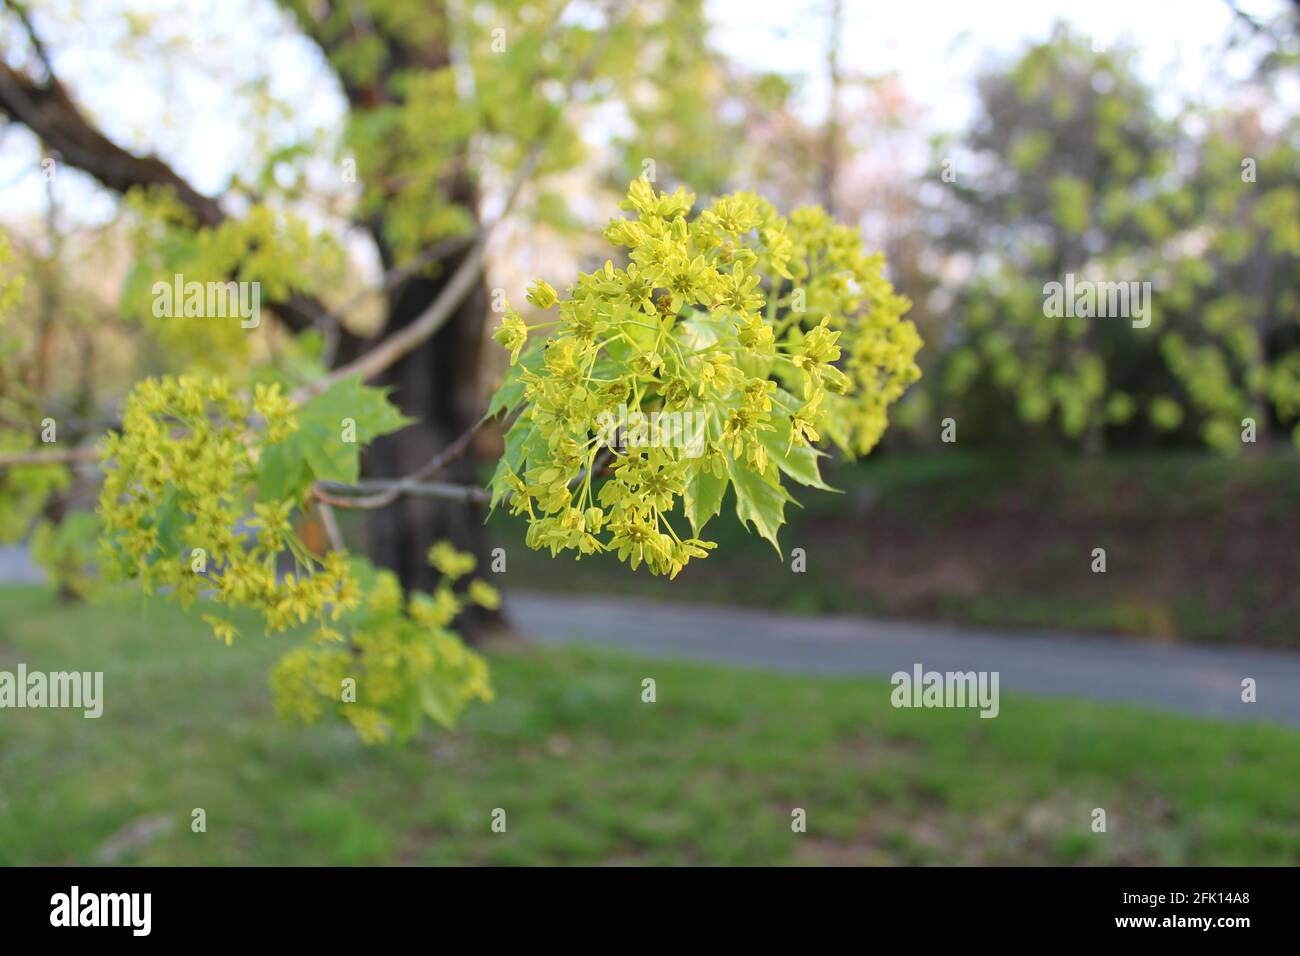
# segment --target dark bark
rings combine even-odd
[[[366,453],[365,470],[370,477],[400,477],[418,469],[473,425],[481,414],[477,376],[486,315],[487,290],[481,281],[436,335],[388,369],[377,384],[393,386],[392,399],[403,412],[419,421],[396,434],[377,439]],[[428,548],[442,538],[477,556],[480,570],[488,568],[489,544],[483,523],[486,513],[480,506],[409,495],[371,514],[368,548],[375,563],[396,572],[405,589],[432,590],[439,576],[427,563]],[[460,256],[441,262],[437,279],[415,279],[402,284],[390,297],[388,331],[395,331],[411,323],[429,306],[460,262]],[[500,622],[500,616],[477,608],[467,611],[459,625],[463,635],[471,641]],[[480,480],[472,450],[448,467],[438,478],[460,484],[475,484]]]
[[[363,460],[367,478],[396,478],[414,472],[471,427],[480,416],[478,371],[487,309],[487,290],[481,279],[440,331],[385,371],[376,384],[393,386],[392,401],[418,423],[373,443]],[[370,515],[367,548],[376,564],[396,572],[405,590],[432,590],[440,576],[427,562],[428,548],[438,540],[449,539],[458,549],[474,554],[482,571],[488,567],[489,545],[481,506],[408,495]],[[402,101],[392,79],[404,70],[445,68],[451,60],[444,40],[417,42],[385,32],[375,21],[354,22],[341,33],[327,28],[334,4],[328,0],[310,9],[293,2],[285,2],[329,62],[349,43],[366,33],[378,39],[385,49],[384,63],[370,83],[357,84],[342,70],[337,74],[354,114]],[[384,336],[410,325],[429,307],[467,253],[462,248],[389,291]],[[444,186],[447,198],[477,216],[479,190],[460,162],[454,161]],[[473,607],[457,622],[462,635],[471,642],[499,624],[502,615]],[[387,273],[400,264],[386,236],[382,210],[365,221]],[[472,449],[437,477],[459,484],[478,483],[478,467]],[[342,365],[364,352],[368,343],[342,342],[335,364]],[[445,21],[439,36],[446,37],[444,4],[431,2],[427,15]],[[370,170],[377,183],[386,182],[385,170]],[[396,191],[387,192],[389,200],[401,201]]]

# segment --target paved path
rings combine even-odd
[[[910,623],[842,617],[816,617],[703,605],[665,605],[655,602],[508,592],[506,608],[518,630],[544,643],[578,642],[615,647],[650,655],[730,663],[790,672],[843,675],[889,675],[921,663],[926,671],[1000,671],[1000,688],[1005,691],[1129,702],[1192,714],[1242,720],[1267,720],[1300,727],[1300,653],[1251,649],[1193,647],[1110,638],[1050,634],[1002,634],[934,623]],[[1241,702],[1242,678],[1256,679],[1258,703]]]
[[[796,673],[887,676],[920,663],[928,671],[999,671],[1000,689],[1043,695],[1131,702],[1198,715],[1244,720],[1263,719],[1300,727],[1300,653],[1236,648],[1209,648],[1139,642],[1128,639],[1037,634],[1003,634],[936,623],[912,623],[843,617],[816,617],[703,605],[667,605],[647,601],[507,592],[507,609],[520,631],[546,643],[578,642],[611,646],[650,655],[729,663]],[[0,548],[0,582],[41,581],[42,575],[22,548]],[[1245,704],[1240,701],[1242,677],[1256,679],[1258,703]]]
[[[19,583],[27,584],[42,583],[45,577],[41,569],[32,562],[28,549],[21,546],[1,546],[0,551],[0,584]]]

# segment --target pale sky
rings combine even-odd
[[[1184,95],[1218,97],[1206,79],[1234,15],[1226,0],[887,0],[844,0],[844,26],[840,44],[842,62],[849,68],[873,74],[898,73],[905,91],[927,109],[927,124],[935,130],[957,131],[969,120],[974,103],[972,81],[980,66],[995,56],[1012,56],[1029,42],[1047,38],[1056,20],[1066,21],[1104,47],[1127,41],[1138,48],[1141,74],[1164,94],[1166,109],[1177,104],[1168,97]],[[828,86],[824,68],[829,0],[795,0],[789,4],[760,0],[710,0],[715,41],[731,57],[743,63],[788,74],[810,74],[804,85],[806,107],[814,117],[825,108]],[[1282,0],[1241,0],[1239,8],[1251,14],[1271,14],[1288,5]],[[1228,63],[1240,71],[1244,62]]]
[[[202,190],[217,192],[250,149],[252,132],[247,116],[235,109],[229,92],[233,84],[268,78],[276,95],[294,104],[294,115],[270,122],[336,127],[343,108],[309,47],[266,0],[98,0],[83,23],[63,19],[68,0],[46,0],[48,19],[37,18],[53,42],[56,64],[80,99],[118,140],[159,152]],[[897,73],[905,93],[924,108],[919,132],[960,131],[972,115],[973,79],[979,67],[1049,35],[1054,22],[1063,18],[1104,45],[1127,39],[1139,48],[1141,73],[1160,90],[1165,107],[1172,110],[1182,96],[1222,98],[1206,81],[1233,14],[1224,0],[846,0],[841,55],[845,68],[872,74]],[[813,119],[825,108],[826,0],[710,0],[713,40],[732,58],[751,67],[804,77],[800,103]],[[0,218],[37,212],[44,202],[33,140],[11,131],[0,149]],[[126,63],[114,47],[128,36],[123,9],[150,11],[154,17],[145,34],[159,39],[157,49]],[[76,194],[71,205],[90,220],[109,214],[112,202],[81,187],[62,184]],[[1284,0],[1240,0],[1243,10],[1269,14],[1284,5]],[[1292,105],[1300,101],[1295,82],[1277,93]],[[69,24],[73,43],[59,42]],[[918,169],[925,159],[919,151],[913,160]]]

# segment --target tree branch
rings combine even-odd
[[[371,479],[358,481],[354,486],[331,482],[319,482],[313,486],[312,495],[321,501],[338,508],[371,510],[384,507],[402,495],[434,498],[480,505],[489,504],[491,496],[487,489],[470,485],[461,485],[439,482],[409,482],[404,479],[394,480]]]
[[[322,379],[298,390],[293,398],[302,401],[328,388],[342,379],[357,375],[369,381],[433,336],[447,321],[483,272],[487,244],[496,228],[508,217],[523,189],[535,172],[555,127],[554,118],[529,147],[524,159],[512,180],[500,213],[479,231],[464,259],[429,307],[415,321],[390,335],[357,359],[340,367]],[[611,32],[607,29],[565,84],[563,100],[568,101],[575,87],[589,77],[605,47]]]
[[[83,447],[62,451],[49,452],[37,451],[0,454],[0,468],[67,464],[97,461],[99,454],[98,449],[93,447]]]
[[[91,124],[72,101],[60,81],[53,75],[43,85],[0,62],[0,109],[26,126],[69,164],[86,172],[113,191],[123,193],[134,187],[169,187],[202,226],[213,227],[224,221],[225,215],[214,200],[201,194],[156,156],[138,156],[117,145]]]
[[[53,78],[54,72],[51,60],[41,38],[34,28],[26,4],[15,0],[4,0],[4,5],[13,12],[21,24],[26,34],[36,56],[49,76]]]
[[[134,187],[171,189],[201,227],[214,228],[228,217],[215,200],[200,193],[157,156],[139,156],[117,145],[92,124],[74,103],[53,71],[44,83],[40,83],[0,61],[0,113],[24,125],[67,164],[89,174],[110,190],[122,194]],[[314,297],[296,294],[286,299],[267,303],[294,332],[316,327],[329,313]],[[33,32],[33,44],[40,41]]]
[[[331,550],[338,552],[345,550],[343,538],[330,504],[323,500],[319,500],[317,506],[317,512],[330,544]]]

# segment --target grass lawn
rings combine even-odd
[[[158,602],[58,608],[42,588],[0,589],[0,670],[104,670],[105,715],[91,721],[72,711],[0,710],[0,863],[276,864],[631,863],[1045,863],[1295,864],[1300,861],[1300,735],[1271,727],[1218,724],[1132,710],[1004,695],[998,719],[980,720],[973,711],[893,710],[884,680],[791,678],[726,668],[650,661],[599,651],[508,645],[491,651],[499,701],[471,712],[456,734],[430,731],[405,747],[366,748],[343,726],[296,727],[279,722],[272,710],[265,671],[287,640],[256,638],[226,649],[195,619]],[[1108,833],[1090,832],[1092,808],[1107,810]],[[657,680],[658,703],[640,702],[641,681]],[[806,809],[808,833],[791,832],[791,810]],[[190,832],[191,809],[206,810],[207,832]],[[506,809],[508,832],[490,833],[491,813]]]

